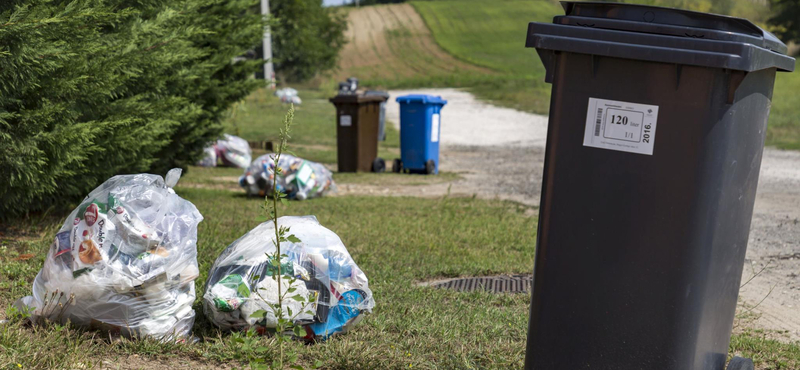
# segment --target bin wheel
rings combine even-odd
[[[432,160],[428,160],[425,164],[425,173],[427,174],[431,174],[435,173],[436,169],[436,165],[434,161]]]
[[[381,158],[376,158],[373,162],[372,167],[372,171],[376,173],[381,173],[385,171],[386,167],[385,161]]]
[[[752,360],[747,358],[743,358],[737,356],[732,358],[728,365],[727,370],[754,370],[754,364]]]
[[[401,159],[397,158],[399,159],[394,159],[393,163],[393,167],[392,169],[394,173],[401,173],[403,169],[402,163]]]

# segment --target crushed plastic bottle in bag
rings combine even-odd
[[[321,164],[286,154],[282,154],[279,160],[283,175],[278,177],[276,186],[278,190],[284,192],[289,199],[303,200],[323,196],[336,189],[332,173],[326,167]],[[272,193],[275,163],[273,159],[276,154],[267,154],[256,158],[239,179],[240,186],[244,188],[249,196],[257,196],[262,197]]]
[[[285,298],[282,308],[284,317],[305,328],[307,335],[304,340],[324,340],[335,334],[347,332],[360,322],[367,313],[371,312],[375,304],[366,276],[349,254],[341,240],[334,232],[320,225],[314,216],[298,217],[286,216],[278,219],[278,227],[289,227],[288,233],[297,237],[301,242],[281,242],[282,253],[288,257],[281,260],[281,288],[284,292],[291,288],[295,289]],[[204,313],[213,324],[224,330],[245,330],[253,328],[260,333],[268,332],[277,326],[276,314],[273,309],[278,297],[278,283],[274,277],[278,269],[271,260],[276,248],[272,241],[276,235],[272,221],[262,223],[226,248],[214,263],[209,273],[203,300]],[[296,300],[288,297],[296,295],[303,299]]]
[[[164,180],[161,176],[146,174],[114,176],[92,191],[70,215],[56,234],[43,266],[33,282],[32,296],[23,297],[14,304],[17,309],[30,313],[32,322],[39,323],[46,321],[65,323],[69,321],[80,327],[100,330],[132,338],[151,337],[159,339],[178,339],[190,335],[195,316],[192,304],[195,298],[194,281],[199,274],[196,246],[198,224],[204,219],[194,205],[176,194],[173,189],[181,173],[181,169],[172,169]]]
[[[247,141],[239,137],[227,134],[224,134],[222,138],[204,148],[204,156],[201,160],[197,162],[197,166],[210,167],[216,167],[219,161],[224,166],[246,168],[250,165],[252,157],[252,153]]]

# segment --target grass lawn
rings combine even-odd
[[[418,368],[519,368],[523,359],[529,295],[494,295],[483,293],[460,293],[416,287],[415,282],[438,277],[531,272],[536,224],[527,207],[507,202],[496,202],[463,198],[439,199],[364,197],[332,197],[303,202],[293,202],[286,212],[293,215],[315,214],[322,224],[340,235],[357,262],[368,276],[377,304],[374,312],[352,333],[315,346],[296,345],[305,360],[321,359],[331,369]],[[123,341],[108,344],[100,337],[70,329],[57,327],[28,329],[13,323],[0,328],[0,369],[10,368],[18,362],[25,368],[73,368],[97,359],[135,353],[173,360],[188,359],[229,363],[243,357],[242,349],[226,334],[218,332],[201,316],[196,322],[194,333],[205,340],[193,345],[160,344],[148,341],[138,342]],[[256,225],[262,202],[231,191],[179,187],[176,192],[194,203],[205,217],[199,228],[198,254],[201,276],[197,281],[198,297],[202,296],[207,271],[219,253],[230,243]],[[0,268],[0,307],[8,307],[13,300],[30,293],[30,283],[41,266],[53,234],[63,220],[54,216],[17,225],[3,238]],[[219,175],[229,175],[225,169],[212,169]],[[199,297],[194,309],[201,310]]]
[[[773,99],[770,117],[768,126],[766,143],[783,149],[787,149],[800,150],[800,65],[796,64],[796,71],[792,73],[778,73],[773,94]]]
[[[294,154],[309,160],[327,164],[336,164],[336,111],[334,105],[327,100],[337,93],[313,88],[301,89],[298,94],[303,101],[300,105],[295,106],[295,124],[292,128],[291,149]],[[278,98],[272,95],[272,91],[267,89],[259,89],[232,110],[230,118],[225,122],[225,132],[239,136],[249,141],[276,140],[278,131],[289,105],[280,102]],[[386,122],[386,141],[380,142],[378,155],[389,163],[399,155],[399,133],[390,122]]]

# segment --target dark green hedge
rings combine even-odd
[[[260,82],[249,77],[261,67],[258,61],[232,63],[232,59],[260,42],[263,27],[258,0],[7,0],[0,2],[0,218],[62,206],[80,199],[113,174],[148,172],[164,174],[169,167],[189,165],[201,155],[203,146],[221,133],[221,119],[230,105],[248,95]]]

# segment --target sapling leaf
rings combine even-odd
[[[253,311],[252,316],[259,317],[266,317],[266,316],[268,312],[265,310],[258,310],[254,312]]]
[[[292,234],[287,237],[288,241],[292,242],[293,243],[299,243],[302,241],[298,238],[293,234]]]
[[[300,326],[295,326],[293,329],[295,336],[300,337],[304,337],[307,335],[306,330],[304,327]]]
[[[286,292],[288,293],[292,293],[298,289],[295,287],[289,287]]]
[[[306,298],[299,294],[292,296],[289,298],[299,302],[304,302]]]

